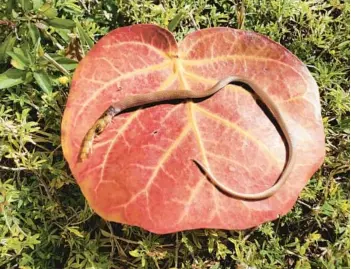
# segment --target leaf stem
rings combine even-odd
[[[45,53],[44,53],[43,57],[56,67],[56,68],[66,75],[69,76],[70,74],[66,69],[50,56],[49,54]]]
[[[4,170],[13,171],[21,171],[25,170],[30,171],[28,170],[33,170],[33,169],[22,167],[16,167],[16,168],[4,166],[0,165],[0,169]]]
[[[178,268],[178,253],[180,245],[179,241],[178,232],[176,234],[176,241],[175,254],[174,265],[175,263],[174,267],[177,268]]]

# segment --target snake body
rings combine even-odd
[[[237,82],[248,84],[273,114],[286,139],[288,146],[288,158],[285,167],[276,184],[264,191],[257,193],[242,193],[234,191],[219,181],[201,162],[194,160],[205,173],[215,186],[228,195],[236,199],[249,200],[260,200],[268,198],[278,191],[284,184],[287,180],[291,172],[295,162],[296,156],[293,145],[293,142],[288,130],[288,125],[280,110],[269,95],[260,87],[254,82],[244,77],[236,76],[230,76],[221,80],[208,90],[200,92],[195,92],[188,90],[168,90],[128,96],[109,107],[106,111],[94,124],[89,130],[84,138],[79,156],[80,161],[87,159],[92,149],[92,146],[95,135],[101,133],[112,120],[116,116],[127,109],[135,107],[157,103],[164,101],[188,99],[199,99],[208,97],[216,93],[230,83]]]

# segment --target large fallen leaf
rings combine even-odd
[[[99,41],[81,62],[75,72],[62,125],[62,141],[64,154],[81,189],[93,209],[105,219],[139,226],[156,233],[165,233],[198,228],[246,229],[276,218],[291,209],[304,185],[322,163],[324,156],[324,135],[321,119],[318,89],[316,83],[303,63],[282,46],[259,34],[227,28],[215,28],[197,31],[189,35],[178,45],[170,32],[153,25],[135,25],[114,30]],[[244,201],[231,198],[222,193],[211,184],[191,160],[196,159],[208,166],[217,177],[230,187],[238,191],[254,193],[270,188],[279,176],[285,164],[286,148],[280,134],[265,111],[257,102],[257,96],[238,86],[230,85],[215,95],[201,102],[184,102],[176,104],[163,104],[136,110],[117,116],[109,127],[96,139],[91,157],[83,163],[76,161],[83,137],[95,121],[111,103],[128,95],[179,88],[203,91],[228,75],[240,75],[248,77],[257,82],[279,105],[290,125],[290,130],[298,155],[297,163],[287,183],[273,197],[260,201]]]

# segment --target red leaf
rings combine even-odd
[[[307,181],[320,166],[324,157],[324,135],[320,112],[319,94],[316,83],[303,63],[282,46],[259,34],[227,28],[216,28],[201,30],[190,34],[178,45],[170,32],[153,25],[135,25],[114,30],[99,41],[81,62],[75,72],[62,125],[62,141],[64,154],[77,181],[92,208],[105,219],[139,226],[156,233],[166,233],[197,228],[246,229],[274,219],[290,210]],[[92,155],[83,163],[76,162],[82,140],[87,131],[99,117],[111,104],[127,95],[179,88],[202,91],[212,86],[219,80],[229,75],[239,75],[249,77],[263,87],[279,105],[290,125],[290,131],[299,156],[293,172],[284,186],[273,197],[260,201],[244,201],[231,198],[222,193],[211,184],[191,160],[196,158],[210,168],[213,174],[234,190],[253,193],[267,189],[277,180],[285,164],[286,148],[280,135],[272,122],[256,101],[256,96],[238,86],[230,85],[213,96],[201,102],[183,102],[179,104],[163,104],[133,111],[117,116],[112,123],[95,141]]]

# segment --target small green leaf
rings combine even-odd
[[[145,268],[147,264],[146,257],[143,255],[141,258],[141,264],[142,268]]]
[[[34,47],[34,48],[33,52],[34,51],[36,56],[38,57],[42,57],[43,56],[45,52],[41,45],[40,40],[41,40],[40,37],[37,41],[37,42]]]
[[[168,25],[168,30],[172,32],[173,31],[175,30],[182,18],[184,14],[185,13],[181,12],[179,13],[172,19]]]
[[[56,18],[57,14],[57,10],[56,9],[51,7],[52,8],[50,8],[44,12],[43,13],[47,18],[52,19]]]
[[[208,252],[211,253],[212,253],[214,249],[214,245],[215,239],[214,237],[210,237],[208,240]]]
[[[39,30],[38,29],[35,24],[33,24],[29,22],[27,25],[28,25],[29,33],[31,37],[33,44],[34,45],[36,44],[40,36]]]
[[[26,69],[26,66],[22,64],[23,63],[17,61],[13,59],[11,59],[11,65],[17,69],[24,70]]]
[[[8,55],[11,56],[12,60],[14,60],[15,61],[17,65],[24,67],[18,69],[24,69],[29,66],[29,61],[23,54],[18,51],[20,50],[15,50],[18,52],[11,51],[13,52],[7,52]],[[17,49],[16,47],[14,50]]]
[[[19,15],[15,10],[16,9],[12,9],[11,12],[11,14],[12,18],[16,19]]]
[[[16,69],[8,69],[7,71],[1,74],[0,75],[0,89],[4,89],[7,88],[20,84],[24,82],[24,76],[26,72]]]
[[[38,10],[43,4],[43,0],[33,0],[33,8],[34,10]]]
[[[51,26],[64,29],[71,29],[75,27],[75,22],[71,20],[67,19],[56,18],[45,21]]]
[[[78,227],[67,227],[68,230],[72,233],[79,237],[84,238],[84,237],[76,228]]]
[[[24,83],[26,84],[32,82],[33,78],[33,73],[31,72],[26,71],[28,72],[25,74]]]
[[[39,8],[39,12],[43,13],[44,12],[51,7],[51,4],[46,2]]]
[[[10,35],[7,36],[5,40],[1,43],[0,48],[0,63],[4,63],[8,57],[8,56],[7,52],[11,51],[16,41],[16,40],[15,36],[14,36],[10,34]]]
[[[93,40],[92,40],[84,30],[80,23],[77,21],[76,20],[76,25],[80,39],[83,43],[85,43],[90,47],[88,48],[92,48],[94,44]]]
[[[45,71],[37,71],[33,73],[33,75],[36,81],[42,90],[47,93],[51,93],[52,91],[52,85],[50,79],[48,75]]]
[[[13,50],[16,54],[21,56],[23,61],[29,66],[34,64],[35,60],[35,56],[33,54],[32,49],[32,45],[28,42],[23,42],[20,48],[16,47]]]
[[[31,0],[21,0],[20,3],[23,10],[24,11],[29,11],[33,9],[33,4]]]
[[[60,56],[62,57],[53,57],[55,60],[67,70],[69,71],[72,70],[76,69],[76,68],[78,64],[78,62],[74,60],[67,58]]]
[[[208,269],[220,269],[221,267],[220,268],[220,264],[221,263],[217,262]],[[247,267],[250,268],[255,268],[253,267]]]
[[[140,254],[140,250],[136,249],[135,250],[129,251],[129,254],[133,257],[139,257],[143,256],[141,252]]]
[[[108,232],[101,229],[100,230],[102,235],[109,238],[113,236]]]
[[[51,19],[55,18],[57,15],[57,10],[50,5],[52,4],[46,3],[45,4],[41,6],[39,10],[41,14],[42,14],[48,18]]]

